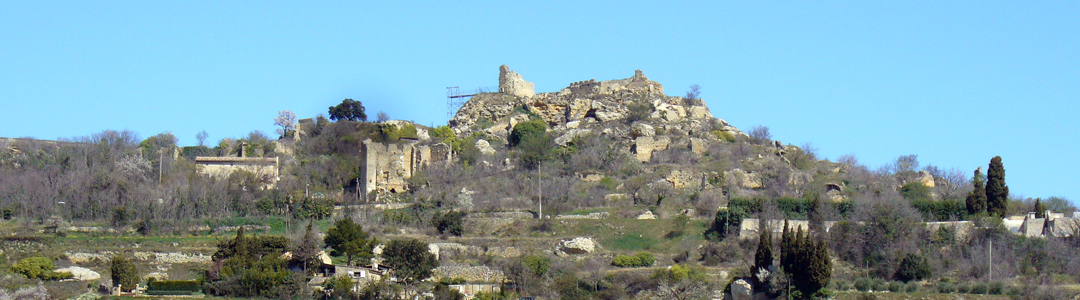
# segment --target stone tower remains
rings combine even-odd
[[[499,85],[499,92],[502,93],[512,95],[519,97],[532,97],[535,93],[535,87],[534,83],[525,81],[520,75],[515,72],[511,71],[507,65],[500,66]]]

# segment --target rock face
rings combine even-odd
[[[731,292],[733,300],[752,300],[752,287],[746,280],[742,279],[738,279],[731,284]]]
[[[96,272],[86,268],[75,266],[70,267],[57,269],[56,268],[55,272],[68,272],[74,275],[73,279],[77,281],[90,281],[97,280],[101,278],[100,274]]]
[[[651,212],[653,211],[645,211],[645,212],[637,216],[636,219],[642,220],[649,219],[653,220],[657,219],[656,215]]]
[[[585,254],[592,253],[595,249],[595,243],[592,239],[584,237],[578,237],[571,240],[564,240],[558,245],[557,250],[563,253],[570,254]]]
[[[496,153],[496,150],[492,147],[488,141],[482,139],[478,139],[475,145],[481,154],[486,155],[492,155]]]
[[[547,123],[559,136],[569,129],[588,129],[601,126],[609,122],[622,121],[620,126],[631,123],[626,121],[645,120],[653,123],[638,125],[632,137],[654,135],[661,126],[668,133],[684,133],[699,137],[704,137],[717,130],[735,135],[746,135],[722,120],[714,118],[703,101],[664,95],[662,84],[648,79],[639,69],[631,78],[602,81],[592,79],[573,83],[557,92],[535,93],[534,84],[524,81],[521,76],[504,65],[500,67],[499,93],[477,93],[463,104],[449,123],[456,135],[468,135],[474,132],[481,132],[505,139],[514,125],[531,117],[538,117]],[[620,140],[630,138],[628,129],[620,129],[617,136]],[[560,140],[564,143],[575,134]],[[655,127],[650,131],[648,126]]]
[[[510,70],[507,65],[500,66],[499,87],[499,92],[519,97],[530,97],[534,95],[535,91],[535,84],[526,81],[518,74]]]
[[[919,171],[918,174],[918,179],[916,179],[920,182],[925,186],[931,188],[935,187],[935,181],[933,175],[926,171]]]

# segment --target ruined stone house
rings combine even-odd
[[[448,145],[439,143],[430,145],[417,145],[418,139],[403,139],[398,143],[378,143],[368,139],[362,142],[361,149],[360,189],[366,194],[378,192],[400,193],[408,190],[408,179],[425,166],[432,162],[450,162],[450,149]]]

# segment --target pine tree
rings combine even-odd
[[[807,276],[803,294],[807,296],[812,296],[818,291],[827,286],[831,278],[831,261],[829,258],[827,246],[824,240],[819,240],[816,243],[808,238],[808,245],[811,245],[810,252],[808,256],[807,267]]]
[[[1000,156],[996,156],[991,160],[987,174],[986,194],[987,202],[987,211],[996,216],[1001,217],[1005,217],[1007,207],[1009,190],[1005,182],[1005,171]]]
[[[987,208],[987,198],[984,186],[984,182],[980,167],[974,171],[973,182],[973,190],[968,195],[966,199],[966,206],[969,215],[975,215],[981,213],[986,212]]]

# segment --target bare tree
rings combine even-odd
[[[694,84],[690,86],[690,90],[686,92],[685,100],[687,103],[687,105],[692,105],[696,100],[700,100],[700,85],[696,84]]]
[[[965,189],[969,180],[965,173],[958,169],[954,168],[946,171],[941,172],[940,176],[935,175],[936,188],[942,199],[961,199],[966,193]]]
[[[196,134],[196,138],[198,142],[198,146],[205,146],[205,141],[208,137],[208,133],[204,130]]]
[[[279,116],[274,119],[274,125],[281,127],[276,132],[283,138],[291,131],[295,129],[295,126],[297,119],[296,115],[292,112],[287,110],[282,110],[284,111],[279,111]]]
[[[381,111],[377,113],[377,123],[381,123],[390,120],[390,118],[388,114],[383,111]]]
[[[749,135],[753,143],[758,144],[764,144],[772,140],[772,136],[767,126],[758,125],[752,128]]]

